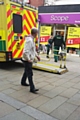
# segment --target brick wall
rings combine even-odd
[[[30,4],[37,7],[43,5],[44,4],[44,0],[30,0]]]

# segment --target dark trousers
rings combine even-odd
[[[32,67],[32,63],[25,61],[23,61],[24,65],[24,71],[21,81],[22,84],[25,84],[26,82],[27,77],[30,85],[30,90],[36,89],[35,88],[33,81],[33,74]]]
[[[47,46],[47,56],[49,56],[50,48],[51,50],[51,45],[49,43]]]
[[[59,46],[54,46],[54,58],[57,63],[58,60],[58,56],[59,50]]]

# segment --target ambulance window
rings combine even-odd
[[[22,16],[17,14],[13,14],[13,29],[14,33],[22,33]]]

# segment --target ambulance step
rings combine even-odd
[[[65,68],[61,69],[63,68],[59,68],[59,67],[52,64],[43,63],[37,62],[39,63],[35,63],[33,64],[33,68],[34,68],[38,70],[46,71],[47,72],[59,74],[62,74],[69,71]]]

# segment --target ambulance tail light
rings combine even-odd
[[[12,52],[8,52],[7,55],[7,60],[10,61],[12,60]]]

